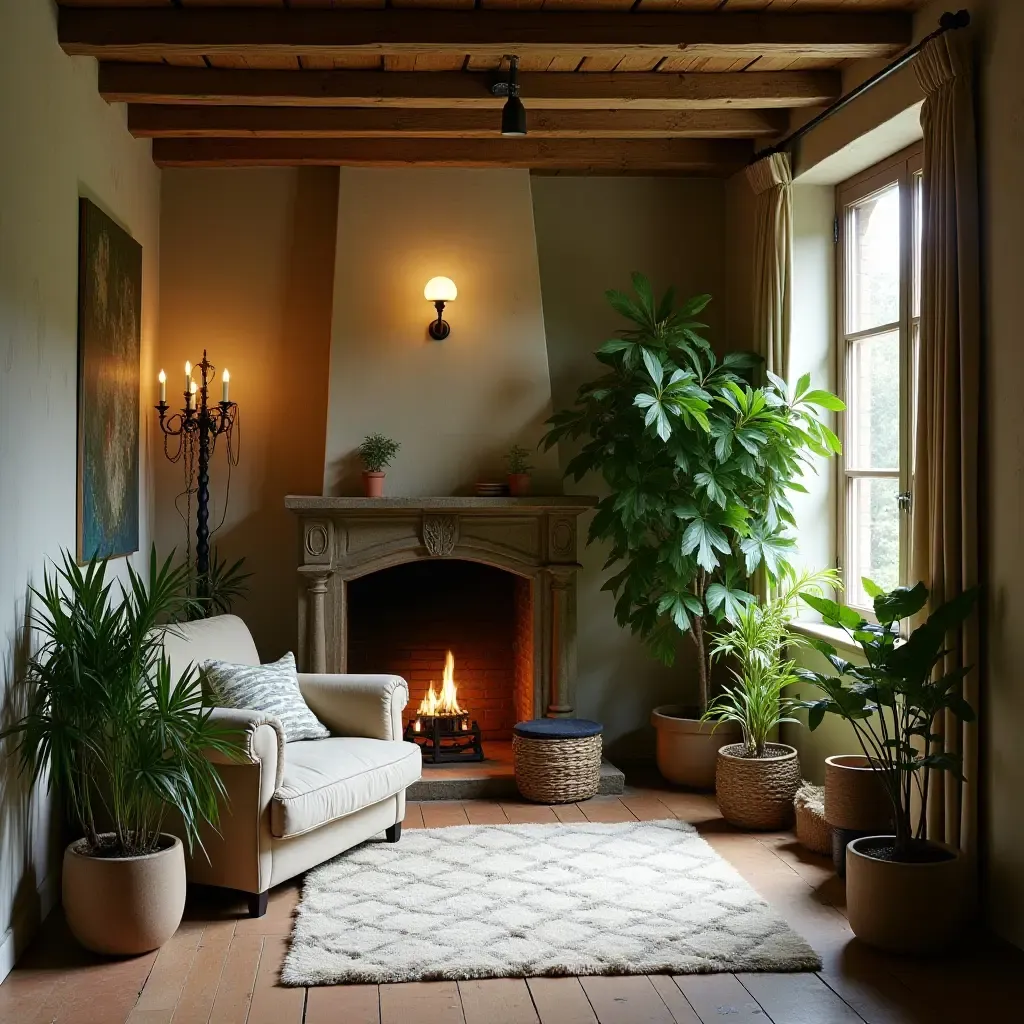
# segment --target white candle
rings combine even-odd
[[[166,403],[166,375],[163,369],[161,369],[158,376],[160,387],[160,403]]]
[[[197,384],[195,381],[191,381],[190,386],[188,400],[188,408],[194,408],[196,400]]]
[[[229,371],[225,368],[222,375],[222,403],[229,403],[229,386],[230,376]]]
[[[191,389],[191,375],[192,369],[190,361],[186,360],[185,365],[185,390],[187,394]]]

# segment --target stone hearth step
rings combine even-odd
[[[485,761],[476,763],[447,764],[439,766],[424,764],[422,778],[406,790],[407,800],[414,801],[476,799],[508,799],[518,797],[513,768],[511,743],[484,740]],[[598,795],[618,795],[624,791],[624,773],[607,761],[602,761]]]

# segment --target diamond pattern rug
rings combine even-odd
[[[484,825],[408,830],[397,845],[372,840],[307,873],[282,976],[285,985],[311,985],[529,976],[817,970],[821,959],[687,823],[669,820],[618,824]]]

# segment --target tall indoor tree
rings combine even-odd
[[[822,412],[840,411],[844,404],[828,391],[812,389],[806,374],[793,386],[769,371],[760,387],[749,382],[762,360],[752,353],[730,353],[719,359],[702,333],[706,326],[695,319],[712,297],[697,295],[676,308],[672,289],[656,302],[649,279],[635,272],[632,277],[634,296],[609,290],[607,301],[631,323],[595,353],[606,372],[579,388],[574,406],[553,416],[543,443],[548,448],[563,440],[585,439],[581,451],[570,460],[565,473],[578,481],[591,470],[601,473],[610,491],[599,501],[587,540],[611,545],[606,567],[619,569],[603,586],[616,594],[616,620],[643,638],[660,661],[672,665],[680,635],[690,636],[697,650],[700,713],[707,710],[710,692],[710,630],[716,622],[737,620],[740,610],[754,599],[753,578],[761,571],[771,585],[791,571],[795,522],[789,493],[806,490],[800,482],[817,457],[828,458],[842,450],[836,434],[822,421]]]

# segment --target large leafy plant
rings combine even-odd
[[[218,726],[203,703],[201,680],[193,667],[173,681],[158,626],[188,615],[193,603],[187,595],[188,567],[159,564],[153,549],[146,577],[127,565],[128,582],[115,591],[106,578],[107,562],[94,560],[82,569],[66,551],[60,564],[45,574],[42,591],[32,591],[39,604],[32,621],[43,642],[27,668],[28,700],[26,714],[3,734],[15,736],[23,770],[36,780],[48,769],[48,784],[62,794],[93,855],[138,856],[158,849],[164,818],[171,807],[179,813],[189,846],[198,840],[202,822],[218,823],[219,801],[226,794],[219,775],[205,754],[211,750],[230,756],[238,749],[232,735]],[[111,835],[100,834],[106,823],[114,829]]]
[[[785,690],[798,679],[796,663],[790,656],[793,650],[809,643],[806,638],[789,630],[797,597],[806,593],[820,595],[822,589],[840,586],[839,574],[833,570],[785,575],[776,592],[765,600],[748,602],[737,613],[736,621],[715,635],[711,651],[712,659],[724,658],[729,661],[734,685],[726,685],[705,711],[704,720],[731,721],[741,726],[746,757],[764,758],[772,733],[782,722],[799,723],[792,715],[803,705],[798,698],[786,695]]]
[[[806,375],[792,388],[771,372],[762,386],[754,387],[745,377],[761,360],[751,353],[731,353],[719,360],[701,331],[707,326],[695,320],[711,296],[694,296],[677,309],[671,289],[657,303],[646,276],[633,274],[634,297],[610,290],[607,301],[632,324],[596,352],[607,372],[580,387],[574,407],[552,416],[545,446],[584,437],[582,449],[569,463],[565,474],[579,480],[589,471],[601,472],[611,492],[598,503],[587,543],[602,541],[611,545],[606,567],[621,567],[604,586],[616,594],[616,620],[642,637],[661,660],[671,665],[681,633],[691,636],[697,648],[700,711],[707,709],[710,675],[708,630],[716,623],[735,621],[753,598],[750,580],[760,570],[773,583],[791,568],[793,513],[788,493],[804,489],[799,481],[815,456],[828,457],[840,451],[839,439],[820,419],[820,410],[840,410],[844,405],[828,391],[812,390]]]
[[[830,712],[850,722],[862,749],[878,771],[892,807],[895,830],[895,859],[913,861],[916,844],[925,837],[931,771],[949,771],[962,781],[961,760],[955,753],[934,750],[933,744],[941,739],[934,731],[935,717],[944,712],[961,722],[974,720],[975,712],[962,695],[962,680],[971,669],[964,667],[936,677],[935,668],[948,652],[945,647],[947,634],[970,615],[978,595],[977,587],[963,593],[938,608],[901,643],[900,622],[920,612],[929,600],[925,584],[885,592],[867,578],[862,582],[873,603],[877,623],[868,623],[859,612],[821,597],[804,593],[803,599],[822,615],[826,624],[844,629],[860,647],[866,664],[855,664],[840,657],[836,649],[825,641],[814,640],[810,643],[826,657],[836,674],[798,670],[799,677],[820,689],[825,696],[802,703],[808,710],[808,726],[814,731]]]

